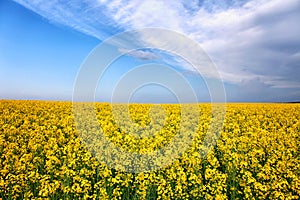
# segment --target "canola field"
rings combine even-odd
[[[127,124],[126,120],[122,121],[122,113],[127,109],[118,104],[113,111],[118,113],[119,118],[115,119],[109,103],[95,103],[96,119],[103,129],[102,134],[110,141],[124,151],[145,154],[161,148],[171,142],[178,132],[181,126],[189,127],[193,124],[198,123],[193,136],[188,134],[186,138],[191,138],[191,142],[185,152],[179,155],[169,165],[153,170],[138,172],[129,172],[118,167],[112,167],[102,161],[103,157],[97,153],[97,149],[86,144],[97,145],[95,137],[89,138],[79,133],[75,121],[71,102],[0,100],[0,199],[300,199],[300,121],[300,104],[254,104],[250,103],[238,104],[227,104],[224,122],[216,141],[207,155],[201,156],[201,147],[206,134],[210,127],[212,118],[217,118],[212,113],[210,104],[191,105],[188,118],[182,118],[180,106],[175,104],[163,105],[155,109],[151,104],[133,104],[129,106],[130,120],[135,123]],[[199,116],[193,114],[193,109],[199,109]],[[150,160],[154,165],[156,160]],[[127,158],[115,158],[122,160]]]

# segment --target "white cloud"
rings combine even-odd
[[[127,49],[121,48],[118,49],[120,53],[129,55],[136,58],[143,60],[154,60],[159,59],[159,56],[151,52],[144,50],[134,50],[132,51]]]
[[[300,53],[300,28],[299,24],[300,14],[300,0],[277,0],[267,1],[263,0],[241,1],[233,1],[213,0],[215,1],[205,0],[199,5],[199,1],[166,1],[151,0],[141,1],[128,1],[124,0],[106,1],[101,0],[95,1],[90,0],[78,1],[65,1],[61,2],[57,0],[47,1],[37,0],[33,1],[17,0],[16,1],[53,22],[63,24],[102,40],[120,31],[149,27],[155,27],[164,28],[180,32],[199,42],[204,49],[216,64],[224,80],[229,83],[240,84],[244,81],[256,80],[259,76],[259,81],[271,87],[281,88],[285,87],[296,88],[300,83],[299,77],[294,75],[299,72],[299,59],[296,55]],[[141,37],[143,41],[155,46],[159,43],[169,40],[168,36],[161,35],[157,38]],[[134,56],[146,57],[150,56],[149,52],[136,52]],[[190,55],[198,53],[180,44],[180,48],[185,48]]]

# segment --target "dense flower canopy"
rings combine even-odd
[[[190,147],[177,159],[170,165],[153,171],[132,173],[116,170],[99,161],[88,149],[81,139],[76,128],[72,111],[72,103],[66,102],[24,101],[16,101],[0,100],[0,198],[37,199],[46,197],[54,199],[72,199],[76,198],[91,199],[195,199],[203,198],[208,199],[300,199],[300,159],[299,152],[300,104],[228,104],[222,132],[213,149],[202,159],[199,153],[203,139],[209,127],[212,116],[210,104],[200,104],[196,107],[200,109],[199,125]],[[168,143],[176,134],[176,130],[184,123],[192,123],[192,121],[180,121],[180,114],[178,110],[178,105],[162,105],[162,109],[155,110],[148,104],[129,105],[131,120],[136,123],[137,127],[116,123],[110,112],[111,104],[97,103],[95,107],[98,122],[103,128],[105,136],[121,148],[128,151],[145,153],[160,148]],[[157,119],[155,127],[147,129],[153,119],[159,111],[166,116],[165,120]],[[144,135],[138,137],[133,134],[125,134],[139,127],[145,130]]]

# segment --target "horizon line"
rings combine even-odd
[[[15,99],[5,98],[1,98],[0,101],[34,101],[53,102],[61,102],[80,103],[98,103],[117,104],[186,104],[213,103],[256,103],[300,103],[300,100],[290,101],[234,101],[216,102],[207,101],[189,102],[181,102],[183,103],[177,102],[134,102],[124,102],[122,101],[118,102],[100,101],[75,101],[69,100],[51,99]]]

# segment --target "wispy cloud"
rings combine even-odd
[[[14,0],[19,3],[48,19],[50,22],[62,24],[102,40],[106,39],[113,34],[128,30],[149,27],[156,27],[170,29],[186,35],[200,43],[203,48],[215,63],[224,81],[242,86],[258,81],[263,84],[275,88],[299,88],[300,82],[299,76],[300,72],[300,28],[299,24],[300,14],[300,0],[275,0],[269,1],[261,0],[225,1],[221,0],[185,1],[161,1],[157,0],[141,1],[129,1],[123,0],[107,1],[103,0],[63,1],[54,0],[50,1],[38,0]],[[156,55],[152,55],[151,52],[136,51],[129,54],[142,59],[154,59]],[[145,37],[140,37],[141,41],[155,46],[155,41]],[[194,54],[193,49],[187,49],[189,54]],[[160,40],[168,39],[162,35]],[[178,65],[185,64],[178,62]]]
[[[129,55],[130,56],[143,60],[154,60],[159,59],[159,56],[154,53],[151,52],[146,50],[134,50],[132,51],[127,49],[121,48],[118,49],[120,53]]]
[[[83,0],[81,1],[77,0],[73,1],[69,0],[64,1],[56,0],[47,1],[43,0],[14,0],[17,2],[40,15],[51,22],[51,23],[63,25],[70,27],[76,30],[99,39],[102,40],[109,37],[113,34],[117,33],[125,30],[117,26],[115,22],[111,19],[110,15],[111,13],[107,10],[107,6],[99,1],[99,2],[92,0]]]

